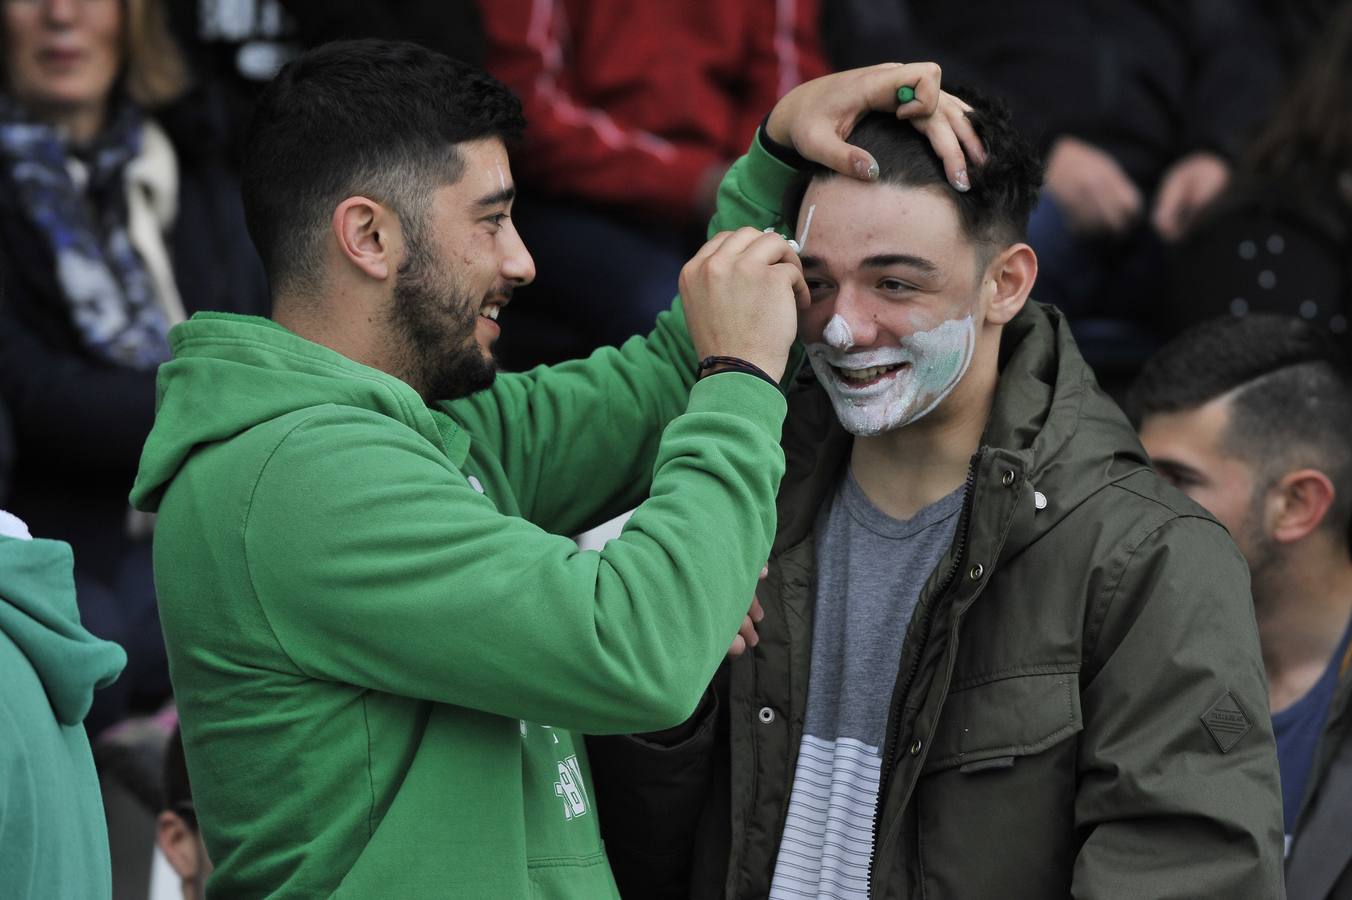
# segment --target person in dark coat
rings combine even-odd
[[[10,3],[0,19],[6,85],[0,99],[0,396],[12,416],[16,453],[9,507],[37,532],[72,543],[82,622],[94,633],[128,650],[128,672],[114,687],[98,694],[87,724],[93,736],[137,708],[153,708],[167,700],[170,690],[151,577],[149,534],[154,521],[132,515],[126,500],[154,414],[156,366],[169,356],[166,334],[171,325],[196,309],[262,312],[265,294],[260,266],[244,229],[235,180],[213,148],[220,145],[209,114],[188,95],[186,69],[168,34],[159,0],[130,0],[126,3]]]

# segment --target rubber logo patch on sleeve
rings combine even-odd
[[[1252,728],[1252,722],[1232,694],[1228,690],[1201,716],[1201,720],[1222,753],[1228,753]]]

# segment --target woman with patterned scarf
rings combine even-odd
[[[10,497],[0,499],[38,535],[72,543],[82,621],[92,633],[124,645],[130,662],[119,682],[99,694],[87,722],[91,736],[139,711],[150,712],[166,703],[170,689],[154,598],[148,537],[153,523],[130,515],[126,499],[153,416],[155,368],[168,357],[167,330],[195,309],[266,311],[261,271],[244,229],[235,182],[224,162],[226,141],[211,124],[199,97],[187,98],[188,69],[170,37],[161,0],[0,0],[0,51],[5,75],[0,105],[0,394],[11,415],[17,450]]]

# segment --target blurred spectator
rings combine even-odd
[[[113,689],[98,695],[88,724],[92,734],[126,715],[129,708],[155,708],[170,691],[151,578],[148,517],[130,515],[126,499],[153,416],[156,366],[169,356],[167,330],[186,313],[203,308],[258,312],[266,305],[261,269],[243,226],[236,184],[220,162],[209,120],[195,104],[167,106],[187,89],[185,68],[167,33],[163,6],[156,0],[24,0],[3,4],[5,91],[0,97],[0,262],[3,266],[3,306],[0,310],[0,392],[13,417],[17,455],[10,506],[38,531],[74,545],[81,619],[89,630],[128,649],[128,671]]]
[[[163,808],[157,819],[157,845],[179,877],[184,900],[202,900],[205,896],[205,885],[212,867],[200,834],[187,771],[181,733],[176,727],[169,740],[165,754],[163,782]]]
[[[1352,806],[1352,684],[1346,676],[1352,653],[1352,551],[1349,546],[1352,517],[1352,382],[1345,359],[1333,350],[1326,334],[1298,319],[1277,316],[1225,317],[1199,325],[1167,345],[1147,363],[1129,396],[1128,406],[1157,472],[1211,512],[1229,531],[1248,562],[1277,744],[1288,849],[1287,886],[1291,900],[1352,897],[1352,848],[1347,815]]]
[[[1241,162],[1232,184],[1173,255],[1172,302],[1167,308],[1166,321],[1173,330],[1220,314],[1279,313],[1301,317],[1341,337],[1349,332],[1349,307],[1352,303],[1352,0],[1344,0],[1308,53],[1305,66],[1284,93],[1282,102]]]
[[[88,633],[80,624],[72,580],[71,548],[59,541],[33,540],[23,522],[0,510],[0,856],[0,891],[5,897],[92,900],[111,897],[109,844],[99,786],[83,721],[95,690],[116,678],[126,661],[123,650]]]
[[[484,0],[480,4],[489,44],[488,68],[521,96],[528,122],[523,148],[514,155],[523,192],[513,216],[536,260],[539,278],[506,313],[514,319],[500,349],[508,366],[556,360],[649,331],[658,312],[670,306],[681,267],[701,241],[719,180],[731,161],[746,149],[762,116],[793,85],[826,72],[817,37],[819,10],[818,0],[700,0],[684,3],[630,3],[617,0]]]
[[[958,4],[927,0],[882,4],[845,0],[827,22],[836,65],[857,65],[895,56],[942,60],[948,86],[967,81],[1007,97],[1030,136],[1039,142],[1047,158],[1046,190],[1030,225],[1030,242],[1038,253],[1040,270],[1034,296],[1067,312],[1088,357],[1096,363],[1126,353],[1137,365],[1150,346],[1142,325],[1163,293],[1164,244],[1182,238],[1198,212],[1226,186],[1234,159],[1268,112],[1280,86],[1281,72],[1277,47],[1254,0],[1037,0],[1016,4],[979,0]],[[1088,318],[1123,320],[1090,325]]]

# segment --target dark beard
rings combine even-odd
[[[409,255],[400,267],[394,292],[391,319],[396,332],[403,340],[405,378],[426,401],[458,399],[492,386],[498,368],[496,360],[485,356],[474,336],[482,298],[472,298],[448,285],[438,285],[433,275],[430,254],[411,246]]]

